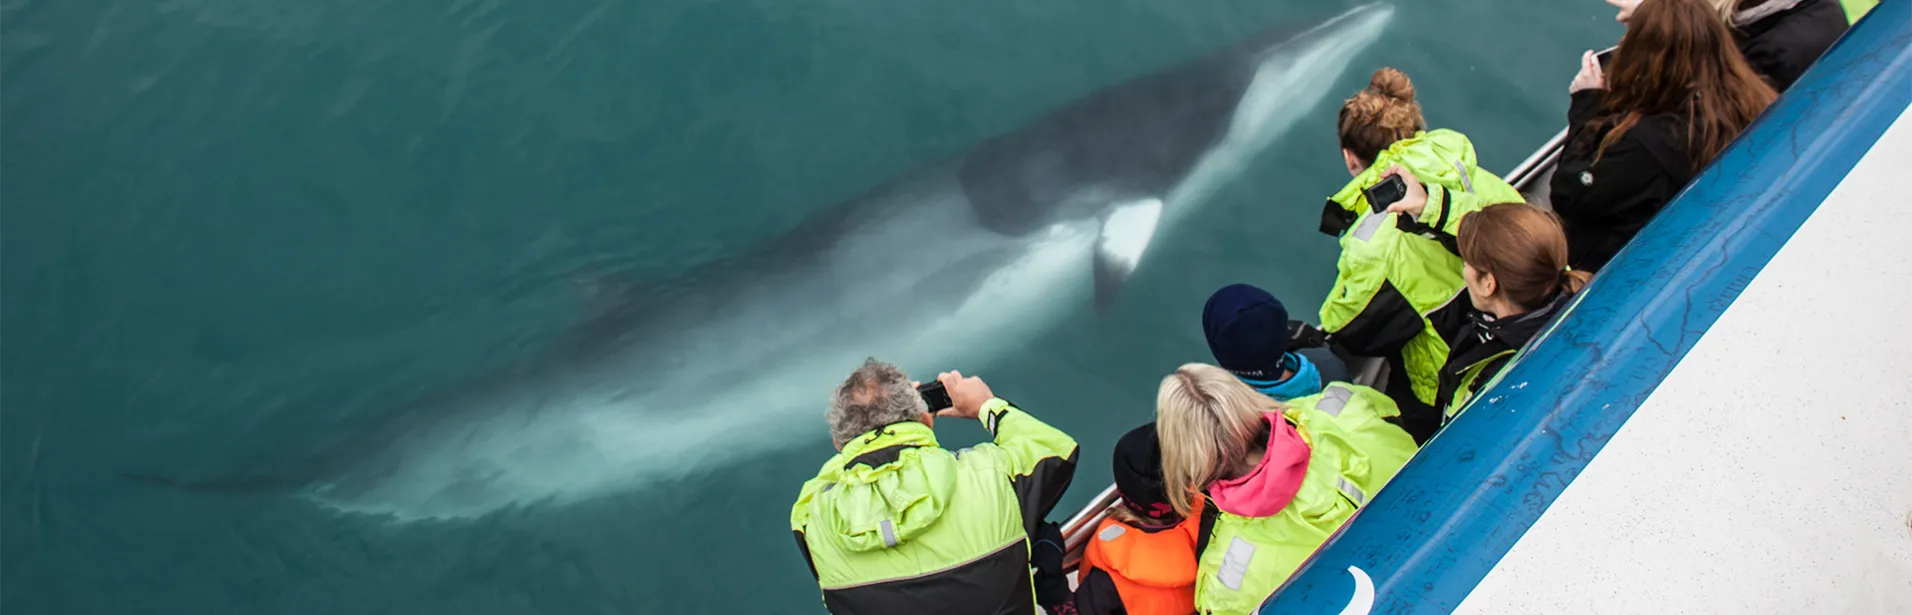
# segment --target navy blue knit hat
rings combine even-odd
[[[1203,317],[1203,327],[1211,352],[1219,366],[1241,377],[1256,380],[1272,380],[1279,376],[1288,341],[1288,315],[1282,303],[1265,290],[1246,284],[1234,284],[1219,289],[1206,302]]]

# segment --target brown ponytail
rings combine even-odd
[[[1554,213],[1523,203],[1501,203],[1465,216],[1461,221],[1457,241],[1462,260],[1482,274],[1493,274],[1500,294],[1525,311],[1539,308],[1561,293],[1577,293],[1590,281],[1590,273],[1569,270],[1567,243],[1562,226]]]
[[[1352,152],[1362,163],[1371,165],[1379,153],[1397,141],[1408,138],[1425,129],[1425,121],[1420,107],[1415,100],[1415,89],[1407,76],[1394,68],[1384,67],[1373,74],[1369,86],[1346,100],[1339,113],[1338,134],[1341,147]]]

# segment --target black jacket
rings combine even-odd
[[[1461,390],[1478,391],[1495,377],[1514,356],[1506,351],[1518,351],[1536,336],[1554,316],[1562,312],[1573,295],[1561,291],[1544,306],[1526,313],[1500,320],[1472,308],[1472,300],[1464,288],[1452,303],[1470,306],[1465,310],[1455,310],[1458,314],[1433,323],[1451,349],[1448,359],[1440,371],[1436,406],[1445,410]],[[1463,382],[1463,375],[1470,367],[1491,357],[1493,361],[1477,373],[1472,382]]]
[[[1682,115],[1670,113],[1645,116],[1595,159],[1600,143],[1611,129],[1611,123],[1590,129],[1588,125],[1599,113],[1604,90],[1585,90],[1573,94],[1568,116],[1569,138],[1550,185],[1550,202],[1564,224],[1569,246],[1571,267],[1591,273],[1599,270],[1694,177],[1686,140],[1689,124]]]
[[[1777,90],[1784,92],[1833,44],[1843,35],[1848,26],[1843,8],[1838,0],[1768,0],[1757,5],[1742,4],[1734,19],[1736,41],[1744,56],[1756,71],[1767,78]]]

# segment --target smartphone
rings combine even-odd
[[[1373,212],[1377,214],[1385,212],[1386,208],[1402,199],[1406,194],[1406,188],[1404,180],[1398,175],[1390,175],[1381,181],[1365,189],[1364,192]]]
[[[1596,54],[1595,57],[1597,63],[1603,71],[1607,69],[1617,47],[1611,47]]]
[[[928,407],[929,411],[933,413],[953,406],[951,399],[943,384],[939,380],[919,385],[917,389]]]

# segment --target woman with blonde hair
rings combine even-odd
[[[1324,339],[1352,355],[1388,358],[1387,392],[1402,410],[1402,425],[1418,441],[1425,441],[1440,425],[1440,412],[1435,408],[1439,370],[1449,351],[1425,315],[1442,308],[1462,287],[1460,260],[1452,248],[1456,226],[1464,215],[1492,203],[1521,200],[1520,194],[1496,175],[1480,168],[1474,147],[1466,136],[1448,129],[1428,130],[1410,79],[1398,70],[1384,67],[1373,74],[1369,86],[1345,101],[1336,122],[1343,162],[1353,178],[1324,204],[1321,231],[1338,237],[1341,252],[1336,283],[1320,309],[1320,333],[1298,325],[1294,346],[1302,348]],[[1425,208],[1407,214],[1392,200],[1376,203],[1368,199],[1400,199],[1396,175],[1418,177]]]
[[[1388,420],[1400,414],[1388,397],[1368,387],[1336,382],[1319,394],[1278,403],[1217,366],[1188,363],[1163,379],[1158,393],[1156,430],[1161,451],[1165,493],[1169,506],[1185,518],[1196,513],[1204,500],[1220,512],[1198,543],[1194,603],[1198,612],[1216,614],[1251,614],[1303,561],[1391,479],[1416,450],[1411,436]]]

